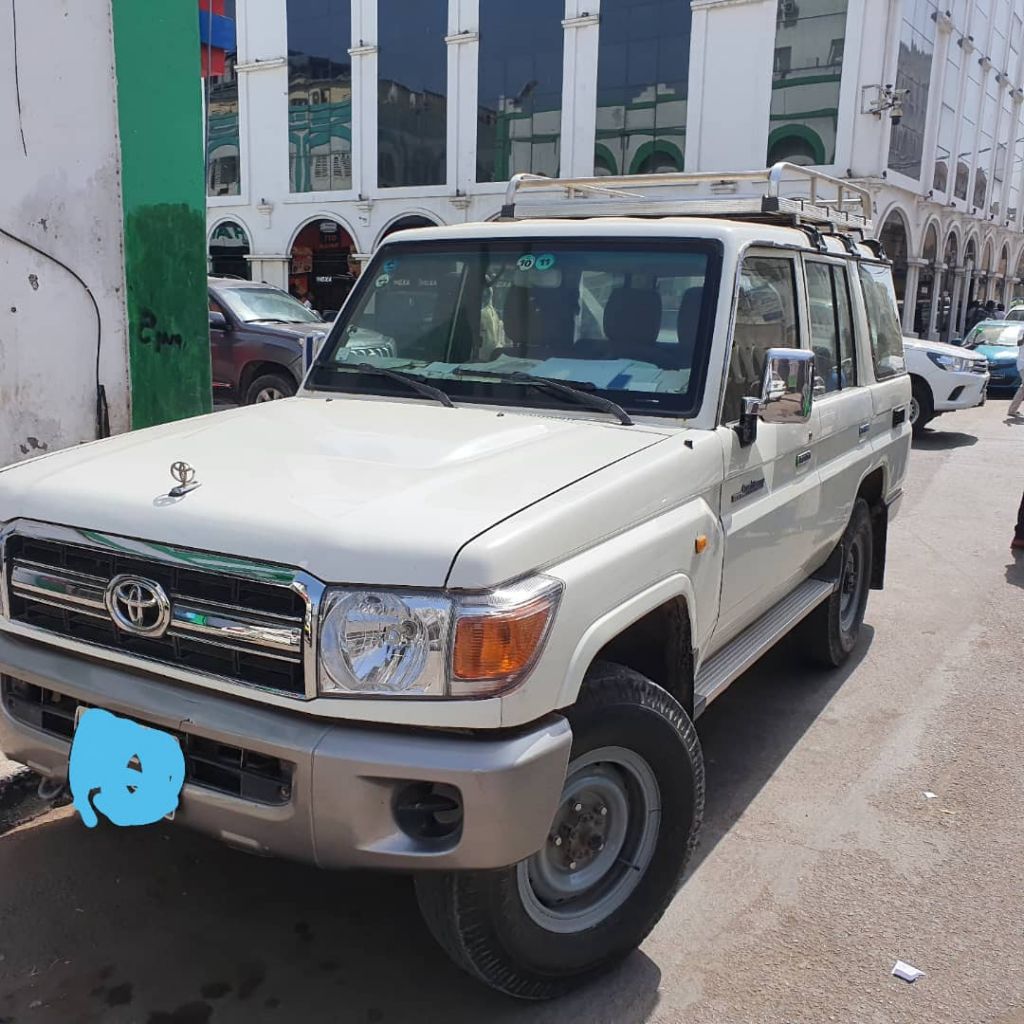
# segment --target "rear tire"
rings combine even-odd
[[[282,374],[262,374],[253,380],[246,390],[243,403],[247,405],[277,400],[293,396],[297,389],[293,379]]]
[[[925,426],[935,417],[934,406],[931,391],[927,384],[919,378],[912,378],[912,396],[910,408],[910,421],[914,437],[919,437],[923,434]]]
[[[842,554],[839,587],[799,625],[798,634],[811,661],[821,667],[836,668],[843,664],[856,646],[863,622],[873,569],[873,531],[870,510],[864,499],[857,497],[849,523],[840,544]]]
[[[562,800],[545,847],[520,864],[492,871],[424,873],[415,878],[420,909],[431,932],[457,965],[489,986],[516,998],[538,1000],[559,996],[633,951],[656,925],[677,890],[700,828],[704,799],[704,767],[699,741],[689,716],[669,694],[631,668],[599,662],[590,669],[578,703],[567,713],[575,735]]]

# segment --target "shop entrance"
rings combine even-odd
[[[302,302],[308,297],[313,308],[326,318],[333,319],[354,284],[355,276],[349,266],[349,256],[354,247],[351,237],[337,222],[329,219],[320,219],[306,224],[299,232],[292,247],[289,286],[290,292]]]

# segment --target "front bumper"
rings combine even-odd
[[[990,364],[990,378],[988,386],[990,390],[1015,390],[1021,386],[1021,375],[1015,364]]]
[[[942,377],[941,381],[933,383],[934,411],[945,412],[973,408],[984,403],[989,379],[988,375],[971,372],[946,372]]]
[[[0,675],[8,677],[0,710],[0,751],[51,778],[65,778],[70,745],[57,711],[80,702],[180,735],[188,761],[193,744],[204,753],[232,751],[247,763],[284,765],[289,777],[268,799],[266,785],[240,787],[249,795],[231,794],[209,781],[198,783],[190,766],[174,820],[250,852],[312,862],[324,867],[361,867],[403,869],[487,869],[513,864],[540,849],[552,822],[563,785],[572,737],[567,720],[554,714],[524,730],[483,736],[343,725],[249,704],[167,683],[121,667],[84,658],[0,632]],[[400,825],[397,807],[411,788],[430,784],[456,789],[461,807],[461,828],[440,839]],[[28,688],[45,700],[42,713],[26,716],[26,704],[17,696]]]

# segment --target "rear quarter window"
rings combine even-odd
[[[864,297],[870,344],[876,379],[882,380],[891,378],[906,372],[901,326],[898,317],[895,292],[889,267],[872,264],[861,264],[858,269]]]

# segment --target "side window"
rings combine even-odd
[[[806,267],[810,321],[811,345],[815,358],[816,385],[827,393],[854,386],[856,382],[856,375],[851,306],[845,268],[839,265],[807,260]]]
[[[765,357],[767,350],[774,347],[799,348],[799,334],[797,314],[795,264],[791,258],[748,257],[744,262],[741,275],[731,356],[722,415],[723,424],[739,420],[743,397],[760,395]]]
[[[860,264],[859,273],[864,297],[875,376],[879,380],[887,379],[906,372],[901,328],[897,313],[896,300],[890,269],[884,266],[869,264]]]

